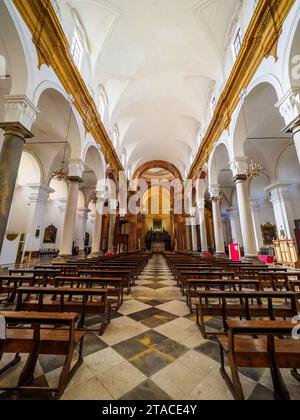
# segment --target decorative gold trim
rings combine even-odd
[[[250,83],[260,65],[264,59],[270,56],[274,56],[275,62],[278,58],[277,51],[278,41],[282,32],[282,28],[287,16],[296,0],[260,0],[247,30],[241,50],[230,75],[224,90],[219,99],[212,119],[204,137],[195,159],[190,169],[189,178],[194,179],[207,161],[216,141],[221,135],[224,130],[228,129],[233,114],[240,100],[240,96],[243,91]]]
[[[69,44],[59,20],[53,7],[50,0],[12,0],[32,34],[32,39],[37,51],[39,64],[39,68],[44,64],[52,67],[67,93],[72,95],[74,99],[76,108],[82,118],[86,131],[90,133],[101,147],[102,152],[108,164],[118,172],[124,170],[119,158],[101,120],[95,103],[89,92],[87,87],[78,69],[74,63],[70,51]]]

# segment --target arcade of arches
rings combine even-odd
[[[0,399],[126,399],[130,400],[269,399],[300,399],[300,342],[286,333],[299,309],[300,269],[300,0],[196,0],[50,0],[0,0]],[[75,376],[71,378],[69,352],[64,363],[54,341],[59,323],[71,329],[74,325],[83,342]],[[14,318],[20,325],[51,326],[49,346],[37,357],[34,344],[28,354],[14,336]],[[9,324],[19,353],[10,365]],[[47,301],[47,290],[58,286],[62,299]],[[246,343],[240,352],[228,340],[228,333]],[[22,289],[25,285],[41,295],[38,304],[28,288],[23,303]],[[229,361],[228,373],[224,371],[218,348]],[[270,358],[259,352],[268,341]],[[235,297],[237,308],[233,317],[229,307]],[[64,306],[68,302],[74,310],[74,319]],[[45,306],[49,319],[40,318]],[[35,345],[39,339],[35,335],[30,339]],[[85,289],[80,307],[80,291]],[[254,346],[261,334],[260,346]],[[291,356],[288,362],[286,348]]]

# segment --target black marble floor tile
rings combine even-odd
[[[127,394],[122,397],[121,400],[130,401],[137,401],[141,400],[152,401],[167,401],[172,400],[172,398],[150,380],[147,380]]]
[[[144,353],[142,353],[128,360],[130,363],[148,377],[150,377],[162,369],[166,367],[175,360],[171,357],[155,350],[154,348],[150,348]]]
[[[163,289],[164,288],[169,287],[166,285],[164,285],[160,283],[155,282],[155,283],[144,284],[146,285],[142,286],[148,288],[155,290]]]
[[[83,356],[85,357],[98,352],[108,347],[106,343],[105,343],[96,335],[92,333],[87,333],[85,336],[84,341],[84,345]]]
[[[168,339],[157,345],[157,349],[162,352],[167,354],[175,358],[175,359],[180,357],[188,351],[190,350],[186,347],[170,339]]]
[[[194,350],[211,358],[219,363],[220,363],[220,349],[218,344],[212,341],[208,341],[207,343],[202,344],[194,349]]]
[[[242,368],[238,370],[245,376],[257,382],[259,382],[265,372],[265,369],[244,368]]]
[[[45,374],[46,374],[55,370],[59,368],[62,368],[65,362],[65,356],[60,356],[44,355],[40,355],[39,360],[40,364]]]
[[[270,401],[275,399],[273,393],[273,391],[268,388],[267,388],[260,384],[257,384],[254,390],[248,399],[248,400],[262,401]]]

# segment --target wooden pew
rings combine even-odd
[[[116,310],[118,310],[122,305],[124,301],[124,296],[123,279],[119,278],[97,278],[67,277],[56,277],[54,287],[66,287],[68,284],[71,288],[78,287],[76,288],[83,287],[95,289],[97,285],[98,286],[107,290],[109,299],[112,304],[116,304]],[[112,297],[113,299],[111,302],[110,298]]]
[[[220,335],[220,333],[208,333],[206,329],[205,317],[221,318],[223,323],[223,330],[221,334],[227,333],[227,319],[238,318],[248,320],[259,318],[265,318],[270,320],[285,319],[291,319],[298,314],[298,305],[296,293],[290,292],[258,291],[232,291],[228,292],[220,291],[201,291],[199,294],[199,305],[197,305],[197,325],[205,339],[211,336]]]
[[[187,300],[187,304],[189,307],[192,314],[193,310],[193,299],[196,298],[198,302],[201,291],[205,290],[208,291],[213,289],[217,289],[221,291],[242,291],[246,289],[250,289],[258,291],[261,290],[261,284],[259,280],[222,280],[224,279],[216,280],[211,280],[191,279],[187,281],[187,290],[186,294]]]
[[[292,369],[294,377],[299,381],[300,379],[296,369],[300,368],[300,340],[291,340],[291,335],[295,325],[289,322],[267,321],[228,321],[228,337],[218,337],[221,353],[221,374],[233,395],[236,400],[244,400],[245,398],[241,382],[239,376],[238,368],[270,368],[274,387],[274,395],[277,400],[290,400],[289,392],[281,374],[280,369]],[[231,377],[227,374],[225,366],[225,354],[227,357],[231,373]]]
[[[55,277],[61,274],[61,270],[59,269],[13,269],[8,271],[11,276],[15,276],[18,275],[22,277],[30,275],[33,275],[35,282],[35,284],[37,284],[41,286],[45,286],[51,282],[52,281],[53,282]]]
[[[15,300],[16,296],[17,288],[25,285],[29,286],[33,286],[34,284],[34,276],[32,275],[15,276],[7,275],[1,275],[0,278],[0,295],[2,289],[4,293],[8,293],[7,299],[4,302],[8,304],[13,304]]]
[[[59,399],[63,394],[68,384],[83,361],[82,351],[85,332],[81,331],[77,331],[75,327],[78,315],[73,313],[62,314],[27,312],[0,312],[0,317],[5,318],[6,328],[6,338],[0,341],[0,360],[4,354],[15,354],[15,358],[0,370],[0,376],[4,374],[10,369],[21,361],[20,354],[29,354],[27,361],[22,371],[18,380],[18,384],[14,387],[2,386],[0,381],[0,390],[13,392],[22,391],[48,391],[54,393],[54,399]],[[57,387],[40,387],[31,385],[34,379],[34,373],[37,362],[40,355],[54,355],[65,356],[65,360]],[[79,351],[78,360],[72,369],[71,367],[72,361],[75,349],[79,344]],[[59,326],[60,329],[54,328]]]
[[[132,283],[131,270],[126,270],[128,269],[122,270],[123,269],[111,270],[105,270],[99,269],[97,270],[80,270],[79,272],[79,276],[82,277],[91,278],[95,277],[99,278],[122,278],[123,282],[123,287],[127,289],[127,294],[129,294],[131,290]]]
[[[195,271],[187,271],[181,272],[181,281],[180,285],[181,289],[183,295],[185,295],[187,291],[188,280],[201,280],[205,279],[210,280],[214,280],[212,279],[218,280],[222,279],[223,280],[239,280],[237,273],[231,272],[233,271],[228,272],[220,270],[221,271],[217,271],[213,270],[209,270],[201,271],[203,270]]]
[[[16,310],[19,311],[50,312],[75,312],[80,314],[78,328],[84,328],[87,314],[92,314],[100,316],[101,325],[100,330],[88,329],[91,331],[99,331],[99,335],[103,335],[106,329],[109,325],[111,321],[111,306],[108,300],[108,292],[106,289],[76,288],[58,288],[20,287],[17,292],[18,296]],[[98,299],[96,301],[90,298]],[[48,296],[48,300],[44,299]]]

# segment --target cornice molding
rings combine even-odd
[[[189,173],[188,178],[193,179],[202,168],[204,164],[208,162],[209,156],[214,146],[215,141],[221,136],[224,130],[228,129],[234,112],[239,103],[241,94],[247,87],[250,83],[263,60],[272,55],[277,61],[277,47],[284,22],[296,0],[260,0],[245,35],[242,47],[234,66],[216,106],[212,119],[209,125]]]
[[[57,15],[52,4],[49,0],[12,0],[27,26],[32,34],[32,39],[38,53],[39,67],[45,64],[53,69],[67,93],[73,96],[75,106],[83,121],[86,131],[91,134],[99,145],[106,160],[117,172],[125,170],[103,125],[95,103],[89,92],[87,87],[78,69],[74,63],[70,51],[69,44]]]

